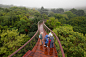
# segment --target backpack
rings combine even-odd
[[[45,42],[48,36],[47,34],[44,39]]]
[[[47,37],[45,43],[47,44],[48,43],[48,39]]]
[[[42,39],[42,35],[40,33],[39,38]]]
[[[40,34],[39,37],[40,38],[41,38]]]

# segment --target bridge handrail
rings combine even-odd
[[[42,20],[41,19],[38,23],[38,30],[37,31],[32,38],[28,41],[22,46],[17,50],[7,57],[12,57],[14,55],[23,48],[34,38],[39,31],[39,24]]]
[[[24,47],[35,37],[38,32],[38,29],[37,31],[32,38],[28,41],[22,46],[17,50],[7,57],[11,57],[19,51]]]
[[[60,41],[54,32],[45,25],[45,22],[43,22],[43,25],[49,30],[53,33],[57,40],[59,44],[61,50],[62,56],[63,57],[65,57],[65,55],[61,44]]]
[[[46,20],[40,20],[38,23],[38,30],[37,31],[32,38],[28,41],[22,46],[17,50],[7,57],[12,57],[14,55],[23,48],[34,38],[39,31],[39,24],[43,22],[43,25],[54,34],[58,42],[62,53],[62,57],[65,57],[63,49],[59,40],[55,33],[44,24],[44,21]]]
[[[38,22],[38,31],[39,29],[39,24],[43,23],[43,22],[47,20],[45,19],[41,20]]]

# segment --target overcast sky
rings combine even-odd
[[[86,0],[0,0],[0,4],[10,5],[23,6],[31,7],[35,7],[39,8],[43,6],[45,8],[69,8],[82,7],[86,6]]]

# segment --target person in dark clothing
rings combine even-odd
[[[50,47],[51,48],[55,47],[54,46],[54,38],[52,34],[51,35],[50,40],[51,38]]]

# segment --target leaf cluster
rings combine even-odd
[[[67,57],[78,57],[76,56],[80,57],[84,57],[85,54],[83,53],[86,52],[86,48],[85,50],[86,46],[85,44],[86,42],[86,36],[85,36],[81,33],[75,32],[73,31],[73,27],[68,25],[69,26],[62,26],[58,27],[52,31],[56,32],[54,33],[57,34],[58,38],[59,38],[62,45],[64,51]]]

